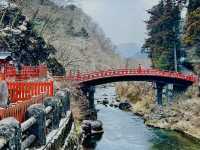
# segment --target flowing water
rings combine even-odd
[[[99,110],[98,115],[98,119],[102,121],[104,125],[104,133],[101,140],[98,143],[97,141],[95,150],[200,150],[200,144],[192,140],[185,137],[178,133],[164,130],[156,129],[145,126],[143,120],[139,117],[130,112],[125,112],[120,110],[116,108],[108,107],[98,104],[96,104],[96,108]],[[107,87],[105,88],[97,88],[96,91],[95,98],[99,100],[104,99],[106,96],[110,101],[116,98],[115,87]]]

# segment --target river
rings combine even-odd
[[[118,109],[110,107],[111,106],[106,107],[96,103],[96,107],[98,111],[98,119],[102,121],[104,125],[104,133],[101,140],[97,142],[95,150],[200,150],[200,144],[190,139],[185,137],[178,133],[164,130],[151,128],[146,126],[141,118],[137,116],[130,112],[125,112]],[[116,98],[115,87],[107,87],[105,88],[97,88],[96,90],[95,99],[98,100],[104,99],[106,96],[110,101]]]

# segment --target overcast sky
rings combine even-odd
[[[78,0],[80,5],[86,13],[94,19],[100,26],[104,31],[109,38],[115,43],[113,44],[128,43],[135,43],[141,45],[142,45],[146,36],[146,29],[144,21],[148,18],[148,16],[146,12],[147,8],[148,10],[160,0]]]

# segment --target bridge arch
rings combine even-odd
[[[138,68],[134,69],[122,69],[112,70],[98,71],[86,73],[80,73],[80,72],[75,75],[70,75],[68,76],[68,80],[78,81],[78,84],[85,86],[93,86],[107,83],[123,81],[138,81],[157,82],[169,84],[174,84],[182,86],[189,86],[198,81],[198,77],[196,75],[190,74],[191,75],[181,73],[179,72],[165,71],[154,69],[149,68],[145,69]]]
[[[94,91],[92,87],[102,84],[114,82],[127,81],[141,81],[154,82],[156,85],[157,99],[157,103],[161,105],[162,105],[162,95],[163,87],[168,84],[172,84],[184,90],[185,89],[189,86],[198,81],[198,76],[191,74],[190,75],[181,73],[180,72],[164,71],[161,70],[148,68],[146,69],[139,67],[140,68],[132,69],[120,69],[112,70],[98,71],[86,73],[81,73],[79,72],[75,75],[69,74],[68,79],[69,80],[76,81],[81,87],[85,93],[89,92],[90,97],[94,97],[90,94],[94,94]]]

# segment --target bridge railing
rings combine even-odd
[[[80,72],[76,75],[70,75],[67,77],[69,81],[70,80],[81,81],[85,81],[92,80],[104,77],[116,76],[129,75],[127,76],[132,75],[139,76],[158,76],[172,78],[176,78],[185,80],[193,82],[197,82],[198,80],[198,76],[191,74],[190,75],[181,73],[179,72],[168,71],[164,71],[156,69],[146,68],[148,69],[141,68],[137,68],[135,69],[122,69],[112,70],[100,71],[88,73],[80,73]]]
[[[19,101],[25,101],[30,99],[34,96],[38,96],[45,93],[46,94],[49,96],[53,96],[54,91],[53,86],[53,81],[48,81],[50,82],[8,82],[9,98],[11,103],[15,103]]]

